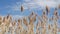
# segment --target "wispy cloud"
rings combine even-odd
[[[22,0],[25,2],[16,2],[16,4],[12,6],[11,10],[12,9],[14,11],[21,11],[21,4],[22,6],[23,4],[24,10],[29,9],[34,9],[41,8],[39,9],[44,8],[45,8],[46,5],[50,7],[56,7],[57,5],[58,3],[59,5],[58,1],[60,0]]]

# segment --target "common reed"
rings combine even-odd
[[[57,32],[58,26],[57,25],[59,17],[57,10],[54,11],[53,16],[49,18],[47,14],[45,13],[49,13],[44,10],[41,16],[36,14],[36,13],[33,12],[28,16],[26,18],[24,17],[20,19],[20,18],[16,20],[17,19],[13,20],[11,19],[13,19],[11,15],[3,16],[5,17],[0,16],[0,30],[1,30],[0,34],[9,34],[7,33],[16,34],[48,34],[46,33],[51,34],[57,34],[58,30]],[[48,12],[50,9],[49,10],[47,6],[46,9]],[[35,28],[36,30],[34,33]],[[52,24],[50,24],[51,21]],[[22,10],[23,12],[23,9]],[[36,22],[36,23],[35,24],[35,22]],[[25,26],[26,26],[26,27],[25,28]]]
[[[47,5],[46,7],[46,14],[48,15],[50,13],[50,9]]]
[[[21,11],[22,13],[24,9],[22,5],[21,7]]]

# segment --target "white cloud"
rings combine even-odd
[[[24,2],[22,2],[23,8],[24,6],[24,10],[29,9],[35,9],[40,8],[40,9],[45,7],[46,5],[50,7],[56,7],[58,3],[59,0],[55,1],[57,0],[24,0]],[[11,8],[15,11],[20,11],[21,3],[21,2],[16,2],[16,5],[15,5]]]
[[[24,0],[25,2],[29,2],[33,0]]]
[[[42,7],[47,5],[47,6],[51,7],[55,7],[56,6],[56,2],[52,1],[41,1],[39,2],[35,2],[39,5],[42,6]]]
[[[20,7],[19,6],[15,6],[11,8],[13,9],[12,10],[16,11],[20,11]]]

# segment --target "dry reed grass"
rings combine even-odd
[[[58,20],[58,17],[57,16],[58,16],[58,12],[57,11],[54,11],[54,14],[52,18],[48,19],[47,15],[46,15],[46,11],[43,11],[43,13],[41,17],[36,15],[35,13],[32,12],[28,17],[29,20],[29,23],[28,20],[25,17],[21,19],[18,19],[17,21],[14,20],[12,21],[12,16],[9,15],[5,17],[0,16],[0,30],[3,30],[0,32],[0,34],[5,34],[5,33],[8,33],[9,31],[11,31],[11,34],[17,33],[16,34],[34,34],[35,33],[34,31],[35,25],[34,24],[35,24],[35,21],[37,21],[38,23],[36,24],[36,34],[46,34],[48,29],[48,34],[57,34],[57,20]],[[50,20],[55,22],[53,22],[54,24],[51,25],[51,24],[48,24],[48,22],[46,21]],[[23,26],[25,26],[26,24],[27,30],[26,29],[25,30]],[[48,7],[46,7],[47,11],[49,11]],[[23,11],[23,9],[21,11]],[[39,19],[37,20],[37,18]],[[11,30],[9,30],[11,28]],[[36,17],[38,17],[36,18]],[[2,18],[4,18],[2,19]],[[25,24],[23,25],[23,24]],[[46,25],[48,25],[46,26]],[[47,26],[49,26],[47,27]],[[48,13],[48,12],[47,12]],[[50,32],[50,33],[49,32]]]

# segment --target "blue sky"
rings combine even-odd
[[[3,15],[1,16],[9,14],[15,16],[27,16],[33,11],[39,15],[43,15],[42,14],[43,11],[41,10],[45,10],[46,5],[50,8],[50,12],[48,16],[49,18],[53,15],[54,9],[54,8],[58,7],[58,5],[60,2],[60,0],[0,0],[0,15]],[[21,11],[20,7],[21,9],[21,5],[23,5],[24,11],[22,13]],[[60,16],[60,9],[58,9],[58,12]],[[59,22],[60,22],[60,21],[59,20]]]
[[[16,14],[16,17],[23,16],[27,16],[33,11],[39,15],[42,15],[42,10],[46,10],[45,9],[46,4],[50,9],[50,14],[47,16],[50,17],[53,15],[54,9],[54,8],[58,7],[58,5],[60,2],[60,0],[0,0],[0,15],[7,15],[9,12],[10,15],[14,15],[14,18]],[[21,5],[23,5],[24,9],[24,11],[22,13],[21,11],[20,7],[21,9]],[[60,14],[60,9],[58,9],[58,13]],[[60,21],[59,20],[59,22],[60,22]],[[59,24],[60,26],[60,23]]]
[[[19,1],[20,0],[15,1],[17,0],[0,0],[0,14],[2,15],[6,15],[8,13],[12,14],[13,12],[10,7],[14,5],[15,4],[17,4],[15,3]]]
[[[53,8],[57,7],[58,3],[59,5],[59,0],[55,1],[57,0],[0,0],[0,15],[7,15],[8,13],[12,15],[28,15],[33,11],[39,15],[43,14],[42,13],[42,9],[45,9],[45,6],[48,5],[50,7],[48,8],[52,8],[49,10],[53,11],[55,11],[51,9],[55,9]],[[24,8],[24,11],[22,13],[20,8],[21,7],[22,4]],[[58,12],[60,13],[60,9]]]

